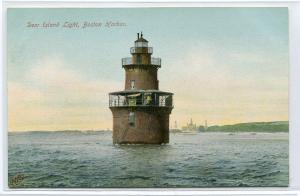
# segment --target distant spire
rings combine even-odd
[[[139,33],[137,33],[137,39],[139,39]]]
[[[141,38],[143,38],[143,34],[141,30]]]

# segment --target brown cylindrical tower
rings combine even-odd
[[[113,143],[124,144],[122,143],[127,143],[138,144],[136,143],[154,144],[169,143],[169,116],[173,108],[173,94],[168,92],[159,91],[159,86],[157,76],[157,72],[161,65],[161,59],[151,57],[153,51],[152,47],[148,47],[148,41],[143,38],[142,32],[140,37],[139,33],[133,47],[130,50],[132,57],[122,59],[122,66],[125,70],[125,90],[123,91],[113,92],[109,94],[109,106],[113,115]]]

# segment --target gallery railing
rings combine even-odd
[[[157,65],[161,66],[161,58],[153,58],[152,56],[151,61],[152,66],[153,65]]]
[[[130,65],[134,64],[141,65],[145,65],[142,63],[133,62],[132,58],[130,57],[126,57],[128,58],[122,58],[122,66]],[[161,58],[153,58],[152,56],[150,63],[148,64],[152,65],[161,66]]]

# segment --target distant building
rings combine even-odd
[[[187,125],[182,127],[182,131],[185,132],[197,132],[197,125],[193,123],[192,117],[189,123],[187,123]]]
[[[207,120],[205,120],[205,127],[204,125],[205,132],[208,128]]]
[[[170,132],[173,133],[180,133],[181,131],[182,130],[178,129],[177,122],[175,119],[174,123],[174,127],[170,129]]]

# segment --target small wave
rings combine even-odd
[[[146,180],[151,179],[151,177],[145,176],[128,176],[124,177],[117,177],[117,179],[131,180],[134,179],[141,179]]]
[[[62,175],[58,174],[47,174],[49,175],[45,175],[32,179],[32,181],[37,181],[35,182],[42,181],[49,181],[53,180],[60,179],[60,180],[66,178]]]
[[[252,177],[254,178],[259,178],[271,176],[275,175],[281,172],[279,171],[276,171],[272,172],[264,174],[256,175]]]

